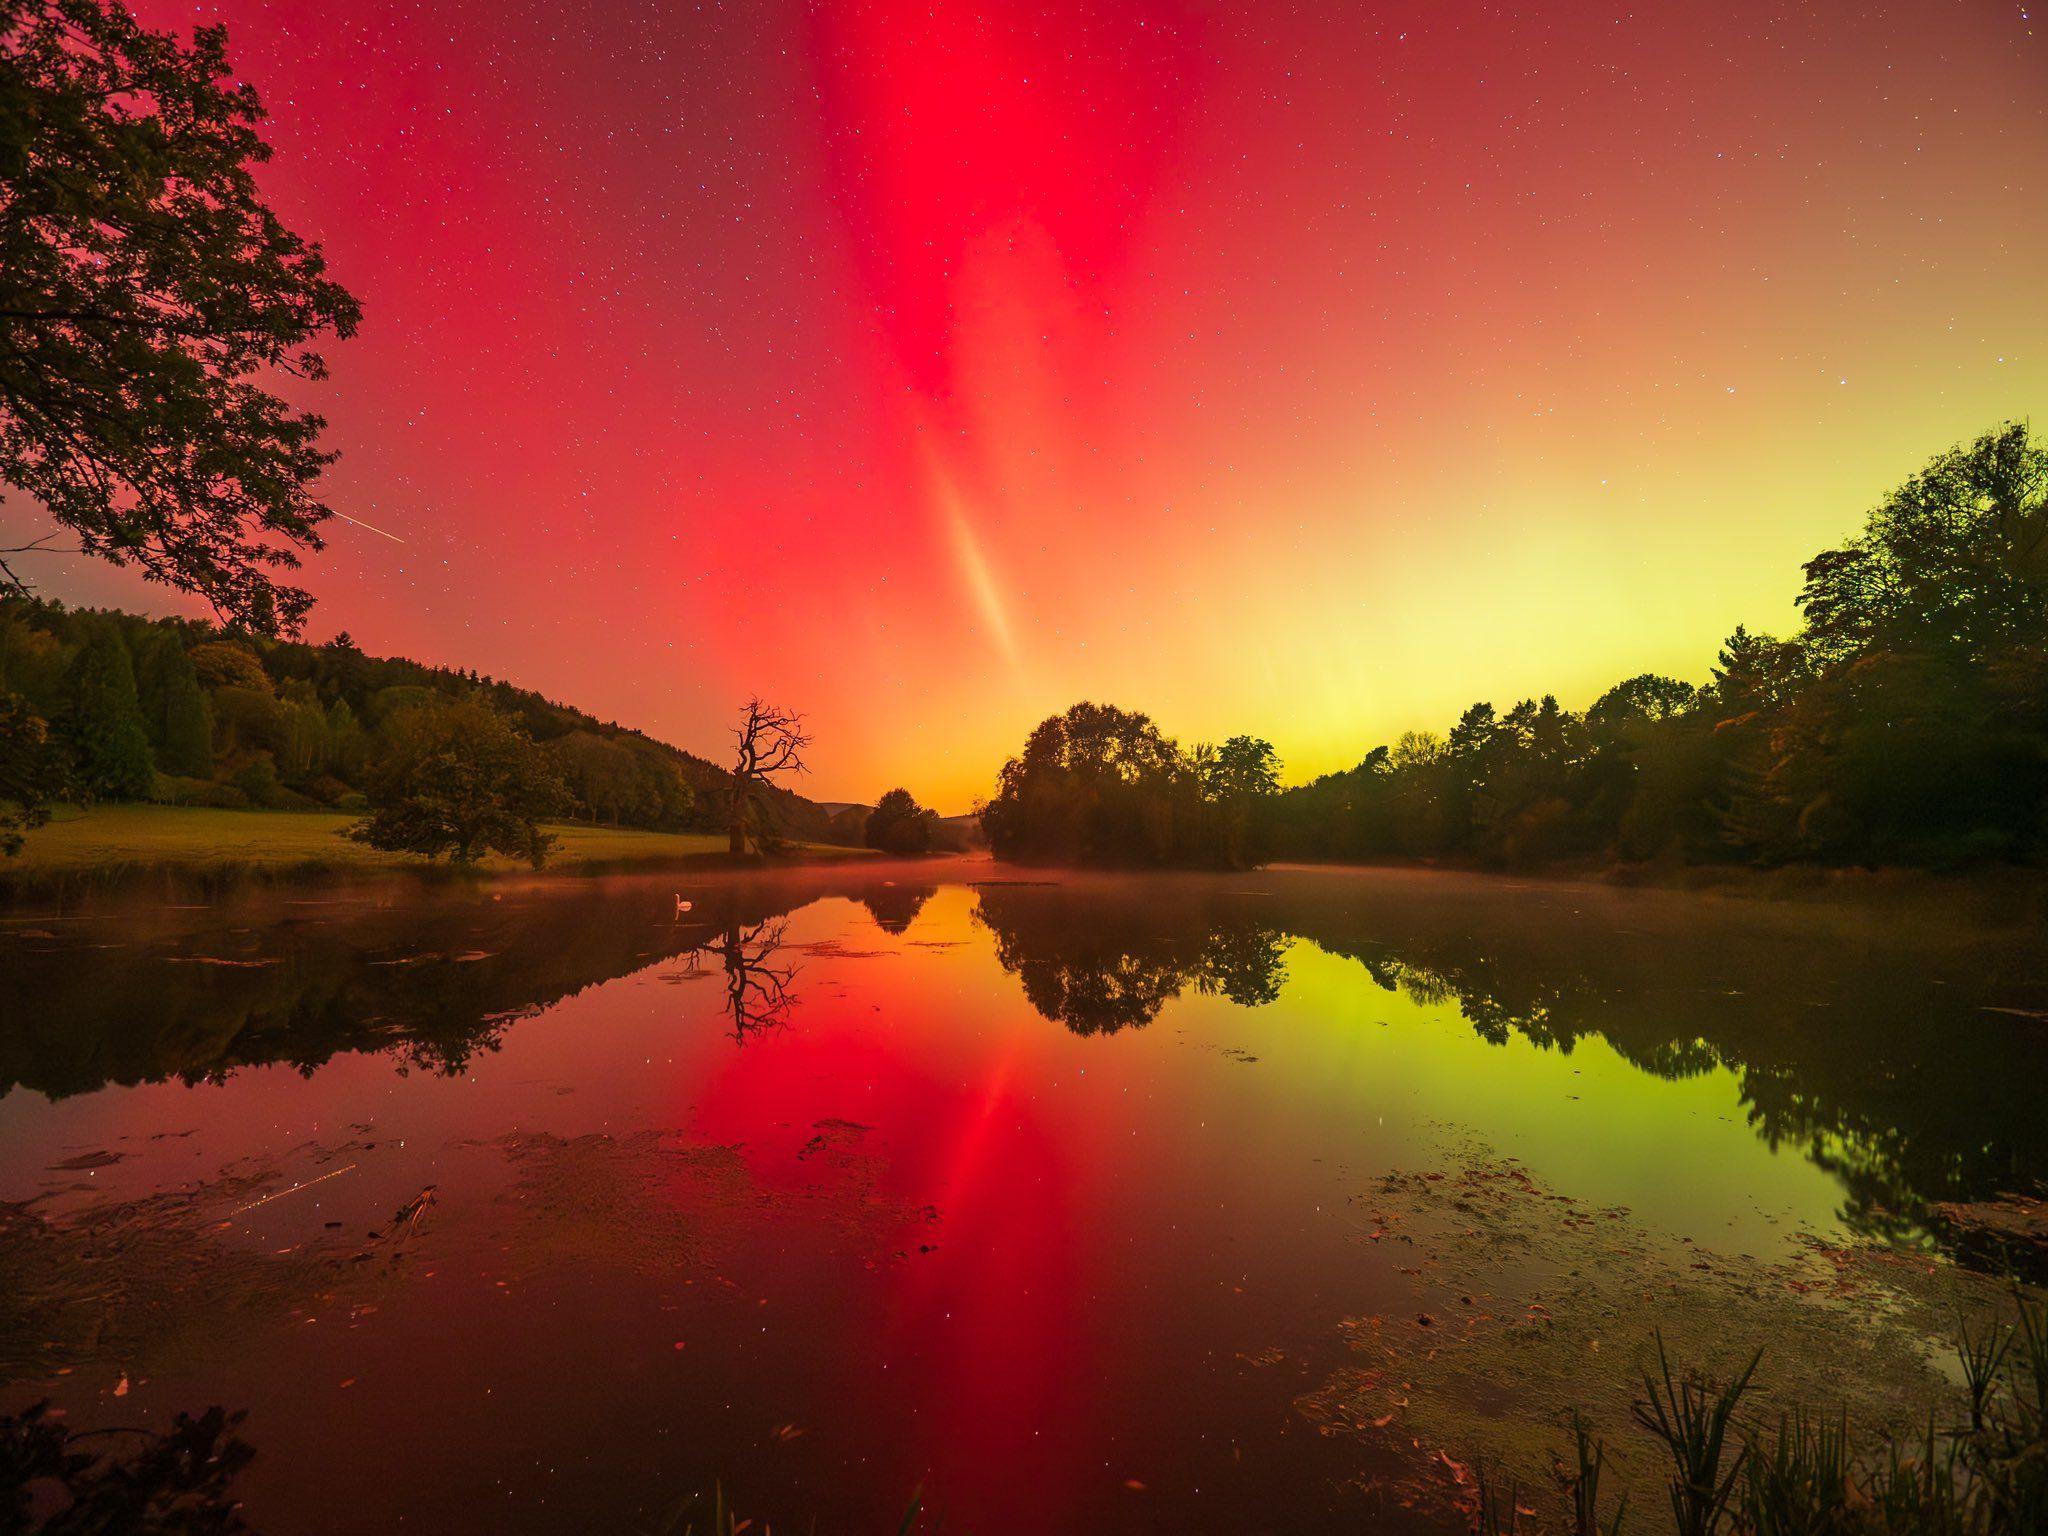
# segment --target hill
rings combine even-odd
[[[363,772],[376,755],[383,727],[401,711],[443,698],[478,693],[547,748],[570,789],[573,816],[594,825],[708,833],[722,829],[728,772],[710,760],[504,680],[402,658],[368,656],[344,634],[321,646],[228,634],[207,623],[0,597],[0,695],[19,694],[69,747],[79,788],[96,798],[235,808],[360,810]],[[789,840],[858,846],[863,819],[774,787],[764,797],[771,830]]]

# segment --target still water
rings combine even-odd
[[[2048,1163],[2048,966],[2034,947],[1957,924],[1690,895],[1416,873],[1279,869],[1244,876],[1030,877],[962,861],[431,890],[392,885],[187,905],[139,901],[0,920],[0,1408],[51,1396],[77,1425],[152,1424],[215,1402],[247,1410],[247,1515],[268,1532],[648,1530],[678,1498],[719,1485],[747,1512],[790,1529],[891,1530],[915,1488],[958,1530],[1302,1530],[1455,1526],[1449,1507],[1413,1497],[1420,1464],[1461,1450],[1411,1371],[1385,1383],[1386,1418],[1316,1396],[1357,1355],[1359,1319],[1476,1332],[1576,1261],[1510,1231],[1523,1270],[1449,1284],[1388,1190],[1507,1169],[1514,1210],[1595,1212],[1632,1234],[1631,1265],[1790,1276],[1801,1255],[1882,1241],[1940,1263],[1942,1203],[2037,1188]],[[1803,1300],[1771,1328],[1868,1329],[1867,1308]]]

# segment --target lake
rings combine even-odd
[[[1460,1529],[1477,1460],[1539,1480],[1574,1405],[1618,1435],[1653,1326],[1710,1366],[1764,1344],[1771,1391],[1850,1402],[1861,1423],[1916,1414],[1945,1380],[1928,1340],[1991,1284],[1965,1211],[2007,1192],[2037,1192],[2048,1166],[2048,958],[2013,934],[1929,915],[1425,872],[1281,869],[1234,875],[1039,875],[966,860],[445,887],[409,883],[0,913],[0,1408],[52,1397],[75,1425],[152,1424],[216,1403],[245,1411],[247,1515],[269,1533],[654,1530],[677,1501],[720,1486],[742,1511],[792,1530],[893,1531],[915,1489],[954,1531]]]

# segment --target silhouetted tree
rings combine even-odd
[[[1270,809],[1278,790],[1279,760],[1272,746],[1263,740],[1240,734],[1214,749],[1197,747],[1194,762],[1204,810],[1200,839],[1204,862],[1231,867],[1259,864],[1266,856],[1272,836]]]
[[[1586,724],[1595,731],[1618,732],[1640,722],[1659,723],[1680,717],[1696,706],[1699,691],[1693,684],[1645,672],[1616,685],[1600,697],[1586,712]]]
[[[800,714],[773,706],[754,696],[743,708],[735,730],[736,752],[730,782],[728,804],[729,852],[741,856],[764,845],[767,836],[757,829],[764,793],[778,774],[806,772],[801,753],[811,744]]]
[[[1199,813],[1199,787],[1192,762],[1143,714],[1084,702],[1044,721],[1029,734],[1022,754],[1003,766],[996,797],[979,811],[996,857],[1031,862],[1171,863],[1187,854],[1181,838]]]
[[[884,794],[868,817],[865,830],[865,843],[868,848],[900,855],[928,853],[933,845],[934,813],[918,805],[907,789],[895,788]]]
[[[223,27],[199,27],[189,44],[142,27],[118,0],[12,0],[0,25],[0,479],[35,498],[93,554],[205,599],[223,619],[266,633],[295,633],[312,598],[275,575],[298,564],[298,549],[320,547],[318,526],[329,514],[312,487],[334,455],[321,447],[322,418],[294,408],[258,381],[274,371],[310,381],[325,377],[318,341],[355,332],[357,301],[327,276],[321,251],[287,228],[264,200],[253,170],[272,153],[259,132],[264,113],[254,89],[231,78]],[[0,587],[21,585],[0,557]]]
[[[2026,425],[2014,424],[1940,455],[1870,512],[1863,534],[1808,561],[1799,605],[1808,626],[1802,642],[1823,666],[1836,665],[1874,647],[1978,659],[2014,644],[2039,645],[2048,635],[2048,450],[2032,443]]]

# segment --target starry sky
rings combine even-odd
[[[515,0],[140,0],[152,24],[228,23],[234,59],[273,111],[268,190],[368,310],[318,398],[343,457],[327,487],[341,520],[305,578],[320,600],[308,633],[500,675],[718,757],[733,706],[753,691],[810,712],[815,798],[868,800],[898,781],[944,812],[966,810],[1034,721],[1084,696],[1144,709],[1184,740],[1263,734],[1298,778],[1344,766],[1407,727],[1445,727],[1468,702],[1554,691],[1572,708],[1645,668],[1700,680],[1729,628],[1790,626],[1799,565],[1931,453],[2006,419],[2048,412],[2048,38],[2015,0],[1494,5],[1063,0],[745,0],[731,4]],[[37,573],[51,595],[170,611],[163,590],[79,565]]]

